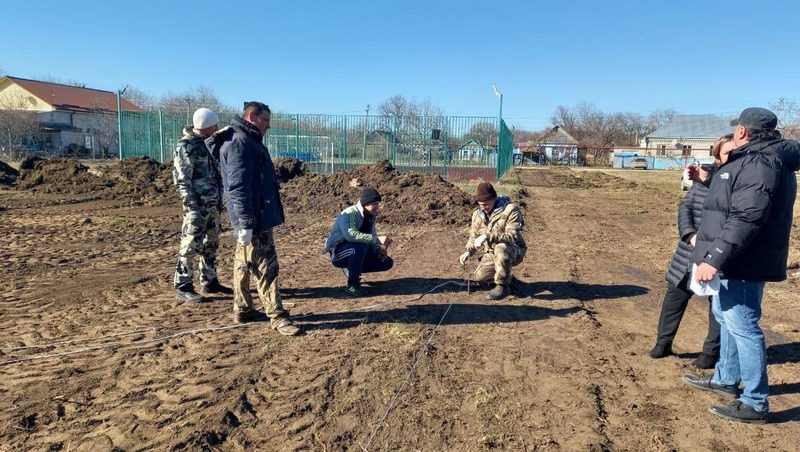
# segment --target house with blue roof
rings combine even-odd
[[[676,115],[670,122],[659,128],[642,139],[640,145],[648,155],[670,157],[682,157],[688,159],[707,159],[710,155],[714,142],[720,137],[733,131],[730,125],[731,118],[726,118],[714,115]]]

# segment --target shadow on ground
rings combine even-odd
[[[649,288],[633,285],[615,285],[587,284],[565,281],[553,281],[527,282],[515,280],[511,287],[511,292],[514,297],[521,298],[530,298],[548,301],[575,299],[582,302],[595,300],[625,298],[648,294]],[[437,278],[406,277],[382,281],[365,282],[364,286],[367,291],[367,296],[378,296],[421,295],[433,290],[438,293],[445,292],[467,292],[460,284],[462,281]],[[282,294],[287,297],[306,298],[332,298],[337,299],[348,298],[344,291],[344,286],[330,287],[289,288],[282,289]],[[477,288],[478,292],[490,289],[492,285],[484,283]],[[442,288],[434,289],[441,284]]]
[[[791,363],[796,363],[800,362],[800,343],[784,343],[780,344],[770,345],[767,349],[767,363],[771,365]]]
[[[496,304],[477,304],[455,303],[447,304],[412,305],[384,310],[356,310],[344,312],[309,314],[297,319],[305,329],[342,329],[354,327],[362,324],[385,323],[415,323],[433,325],[441,324],[446,325],[531,322],[557,316],[565,316],[582,310],[579,306],[554,309],[524,305]]]

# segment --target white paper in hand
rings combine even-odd
[[[720,279],[717,273],[712,280],[706,283],[701,283],[695,280],[695,275],[697,268],[697,264],[693,264],[690,276],[690,283],[689,288],[694,294],[702,296],[711,296],[718,295],[720,288]]]

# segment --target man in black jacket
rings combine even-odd
[[[289,312],[283,308],[278,286],[278,261],[272,229],[284,222],[284,213],[280,198],[279,185],[268,149],[263,143],[263,136],[270,127],[271,113],[267,105],[255,101],[245,103],[243,114],[234,118],[230,126],[217,132],[206,141],[212,156],[218,160],[231,223],[235,230],[237,241],[234,260],[234,313],[236,322],[254,321],[260,314],[254,309],[250,293],[250,274],[256,278],[257,290],[273,328],[283,335],[297,335],[301,331],[289,320]]]
[[[704,205],[703,217],[692,259],[698,266],[694,277],[702,285],[720,276],[722,283],[718,294],[713,297],[712,308],[721,328],[721,343],[720,358],[713,375],[707,377],[686,375],[683,380],[691,386],[738,399],[729,405],[714,405],[709,410],[714,414],[729,420],[751,423],[765,423],[768,411],[768,386],[764,335],[758,324],[761,314],[761,304],[765,282],[785,280],[789,241],[797,185],[795,173],[800,167],[800,147],[797,142],[784,140],[776,130],[777,118],[771,111],[761,108],[748,108],[743,111],[735,122],[734,141],[737,147],[713,177]]]

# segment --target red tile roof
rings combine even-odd
[[[18,78],[9,76],[8,79],[59,110],[82,111],[96,111],[117,112],[117,94],[113,92],[54,83]],[[142,111],[139,107],[122,98],[121,109],[125,111]]]

